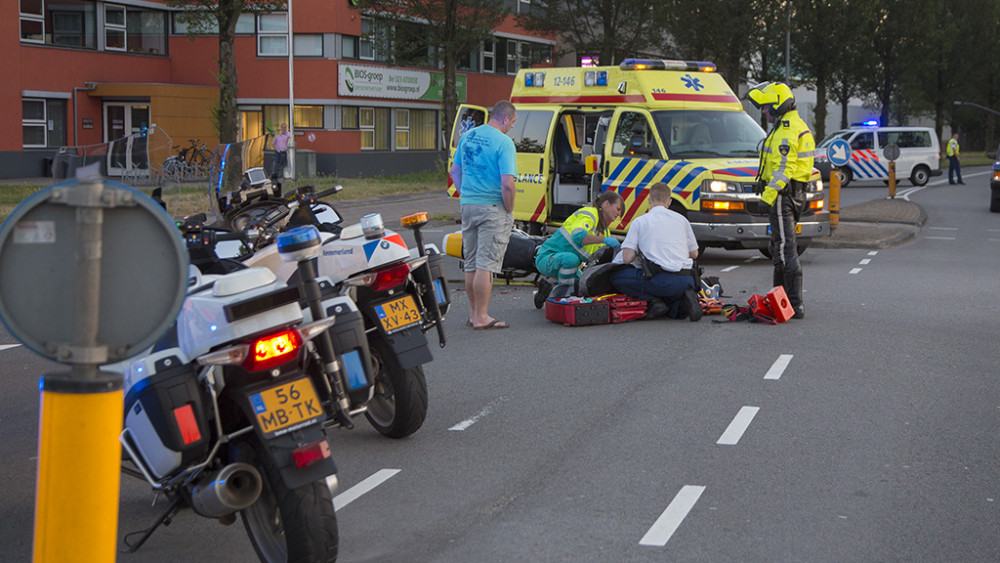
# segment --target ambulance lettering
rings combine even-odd
[[[544,184],[545,182],[545,176],[538,174],[534,174],[520,173],[517,178],[517,182],[521,183]]]

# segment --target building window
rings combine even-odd
[[[438,112],[433,110],[409,110],[409,150],[435,150],[437,147],[437,118]]]
[[[385,51],[389,44],[389,34],[390,30],[387,23],[374,20],[370,18],[362,18],[362,34],[359,41],[358,58],[365,60],[371,60],[383,62],[388,61]]]
[[[496,72],[495,65],[495,61],[496,41],[486,41],[483,46],[482,59],[482,68],[484,73],[492,73]]]
[[[341,128],[344,129],[354,130],[359,129],[359,108],[351,106],[342,106],[341,111]]]
[[[20,0],[20,38],[22,42],[56,45],[76,48],[97,49],[96,3],[92,0],[61,0],[57,2],[50,0]]]
[[[22,120],[23,148],[35,148],[58,147],[66,144],[66,101],[58,99],[23,98],[22,103]]]
[[[266,14],[258,16],[257,47],[257,55],[262,57],[281,56],[287,56],[287,16],[283,13]]]
[[[294,48],[294,55],[297,57],[323,57],[323,36],[320,34],[293,34]]]
[[[321,129],[324,127],[323,122],[323,106],[319,105],[295,105],[294,110],[294,129]],[[281,123],[288,124],[288,105],[268,105],[263,107],[263,116],[265,128],[271,131],[278,131]]]
[[[166,53],[166,13],[161,11],[148,10],[136,7],[104,4],[104,49],[109,50],[162,55]]]
[[[389,108],[366,108],[362,107],[359,112],[359,127],[361,131],[361,150],[389,150],[389,140],[390,112]]]
[[[410,131],[409,110],[403,109],[395,109],[396,119],[396,141],[395,148],[399,150],[406,150],[410,148]]]
[[[173,34],[178,35],[187,35],[192,33],[198,35],[218,35],[218,23],[213,19],[204,19],[198,20],[197,24],[191,24],[185,21],[185,12],[172,12],[173,30]],[[238,35],[253,35],[256,31],[255,22],[256,16],[251,13],[241,13],[237,21],[235,32]]]
[[[342,57],[346,59],[357,59],[359,56],[359,37],[347,35],[341,35]]]

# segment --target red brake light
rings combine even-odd
[[[390,289],[404,283],[409,273],[409,266],[405,263],[401,263],[381,270],[376,273],[376,277],[369,287],[376,291],[380,291]]]
[[[287,330],[286,331],[258,339],[251,346],[251,353],[248,357],[245,366],[249,370],[256,371],[270,368],[284,363],[294,357],[301,344],[301,340],[297,331]]]
[[[295,449],[292,453],[296,467],[301,468],[306,467],[329,457],[331,453],[329,442],[324,438]]]

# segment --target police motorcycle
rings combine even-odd
[[[341,226],[343,219],[334,207],[319,199],[342,190],[340,186],[316,194],[314,186],[302,186],[280,197],[263,198],[248,202],[244,196],[231,192],[217,198],[223,219],[232,227],[259,229],[264,234],[239,259],[248,266],[266,268],[293,284],[297,282],[297,269],[281,260],[279,248],[271,242],[276,234],[304,226],[317,227],[322,238],[321,253],[315,260],[318,273],[332,283],[335,293],[352,299],[362,314],[372,365],[374,394],[363,406],[365,417],[376,430],[387,437],[400,438],[411,435],[421,427],[426,417],[428,398],[423,364],[433,360],[425,333],[436,328],[440,347],[447,345],[442,321],[450,306],[450,298],[441,255],[433,245],[424,246],[420,229],[428,222],[426,211],[402,218],[402,226],[413,230],[417,248],[416,255],[408,248],[401,235],[386,228],[379,213],[366,214],[357,225]]]
[[[331,497],[337,485],[336,468],[323,426],[345,419],[342,410],[351,400],[363,401],[372,391],[362,368],[364,337],[352,352],[338,355],[336,366],[329,359],[335,325],[357,311],[348,297],[324,296],[310,259],[319,253],[319,237],[315,229],[280,234],[275,244],[282,258],[300,269],[301,286],[289,286],[267,269],[206,261],[217,243],[230,239],[252,243],[251,232],[220,233],[203,228],[204,213],[180,223],[192,259],[185,302],[173,328],[145,354],[101,369],[121,371],[125,385],[125,415],[120,440],[123,447],[122,472],[144,480],[170,504],[149,529],[126,535],[125,542],[134,553],[161,524],[168,523],[185,506],[202,516],[230,525],[238,512],[253,546],[262,561],[336,561],[339,535]],[[338,336],[342,351],[348,338]]]

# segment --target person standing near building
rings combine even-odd
[[[614,258],[613,263],[632,264],[636,266],[617,270],[611,274],[610,280],[614,288],[621,293],[648,301],[647,318],[655,318],[665,315],[671,318],[688,318],[692,321],[698,321],[702,316],[702,309],[695,288],[695,278],[692,270],[698,254],[698,244],[689,222],[685,217],[669,209],[671,201],[671,190],[665,183],[659,182],[649,188],[650,211],[631,222],[620,253]],[[637,259],[640,253],[647,262],[648,274]]]
[[[958,133],[953,133],[952,137],[948,142],[946,149],[946,153],[949,160],[949,184],[956,184],[954,177],[957,175],[957,184],[963,185],[965,184],[962,179],[960,161],[959,156],[960,152],[960,148],[958,140]]]
[[[273,164],[272,176],[283,177],[285,168],[287,164],[287,151],[290,137],[286,123],[280,123],[280,132],[272,139],[271,148],[275,151],[274,166]]]
[[[750,90],[747,95],[753,105],[762,110],[772,127],[762,145],[756,189],[764,203],[770,206],[769,213],[771,238],[769,247],[773,263],[773,286],[783,286],[795,313],[793,318],[804,319],[804,308],[802,296],[802,271],[798,256],[795,227],[804,201],[806,187],[813,170],[815,142],[813,135],[795,109],[795,99],[789,87],[782,83],[765,83]]]
[[[466,290],[470,303],[470,317],[467,324],[476,329],[505,329],[509,324],[491,317],[488,312],[494,274],[499,273],[513,226],[513,211],[515,198],[516,150],[512,139],[505,134],[512,129],[517,117],[516,110],[508,100],[500,100],[490,110],[488,123],[471,129],[460,137],[450,172],[454,185],[460,196],[464,268]]]

